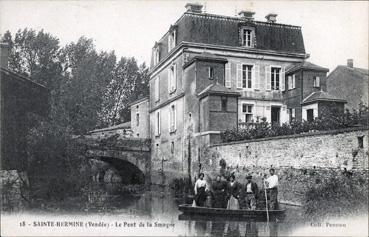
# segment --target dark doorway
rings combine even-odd
[[[273,107],[272,105],[271,110],[271,121],[272,125],[280,125],[280,109],[282,108],[278,107]]]
[[[312,122],[314,119],[314,110],[312,109],[308,109],[307,112],[307,120],[308,122]]]

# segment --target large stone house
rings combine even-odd
[[[168,179],[193,172],[201,167],[203,155],[206,151],[206,146],[220,141],[220,132],[228,129],[237,128],[262,119],[275,124],[281,124],[287,122],[294,117],[299,120],[319,116],[319,107],[325,99],[326,91],[325,79],[328,70],[305,61],[309,56],[305,51],[301,27],[276,23],[277,14],[267,14],[265,22],[253,20],[253,12],[241,11],[238,17],[232,17],[203,13],[201,4],[186,4],[187,10],[155,44],[152,50],[150,77],[149,118],[150,136],[152,140],[152,181],[162,182],[164,171]],[[325,96],[317,96],[313,93],[321,94]],[[337,100],[339,104],[345,102]],[[157,170],[157,178],[154,177]]]
[[[327,80],[327,86],[329,93],[339,98],[347,100],[346,109],[353,110],[359,110],[359,104],[362,104],[368,106],[368,96],[369,90],[368,86],[369,82],[369,70],[361,68],[354,67],[354,63],[352,59],[347,59],[347,65],[339,65],[328,75]]]

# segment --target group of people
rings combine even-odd
[[[233,210],[242,209],[255,210],[257,206],[257,201],[260,196],[258,185],[253,181],[251,175],[246,176],[246,183],[242,184],[236,181],[235,175],[231,174],[227,177],[223,175],[218,175],[210,187],[206,180],[204,178],[204,173],[200,173],[198,179],[195,184],[194,191],[195,192],[194,205],[218,208],[224,208]],[[278,177],[273,168],[269,170],[270,176],[267,178],[264,176],[262,181],[267,192],[268,209],[272,210],[277,210],[278,181]]]

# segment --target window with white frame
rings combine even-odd
[[[208,79],[213,80],[214,78],[214,68],[209,66],[208,69]]]
[[[172,64],[168,69],[168,92],[171,93],[175,91],[176,89],[177,82],[176,77],[176,64]]]
[[[271,70],[271,90],[280,90],[280,74],[281,68],[277,67],[272,67]]]
[[[155,102],[158,102],[160,99],[160,84],[159,77],[156,77],[154,80],[154,96]]]
[[[249,123],[253,122],[253,112],[252,114],[253,109],[253,105],[251,104],[242,104],[242,110],[244,117],[245,120],[243,120],[247,123]]]
[[[154,66],[158,64],[160,60],[160,53],[159,48],[158,46],[154,48],[153,55],[153,62]]]
[[[286,86],[285,85],[285,67],[277,66],[266,66],[265,68],[266,86],[266,90],[269,91],[273,90],[276,91],[284,91]]]
[[[169,124],[170,126],[169,131],[171,132],[175,132],[176,130],[176,108],[175,104],[172,104],[170,107],[170,117]]]
[[[169,32],[168,39],[168,52],[169,52],[175,47],[176,41],[176,30],[171,30],[173,31]]]
[[[314,76],[313,79],[313,86],[316,87],[320,87],[320,77]]]
[[[225,66],[225,87],[230,88],[231,88],[231,63],[227,63]]]
[[[252,29],[244,28],[242,29],[241,30],[241,40],[242,46],[248,47],[252,47],[252,37],[253,33]]]
[[[159,136],[161,132],[161,122],[160,113],[159,109],[156,113],[155,124],[155,136]]]
[[[252,72],[253,66],[251,65],[242,65],[242,88],[251,89],[252,87]]]

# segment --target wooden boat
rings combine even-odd
[[[184,205],[179,205],[179,210],[184,213],[182,214],[188,216],[204,216],[217,218],[218,217],[230,219],[267,219],[267,210],[246,210],[242,209],[238,210],[230,210],[222,208],[195,207],[191,205],[187,204],[182,204]],[[279,210],[268,210],[270,220],[277,219],[283,219],[286,209],[281,209]]]

